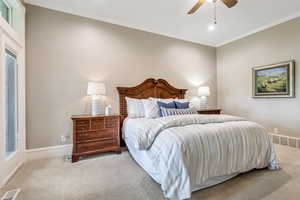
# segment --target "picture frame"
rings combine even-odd
[[[295,98],[295,60],[290,61],[282,62],[280,63],[263,66],[256,67],[252,68],[252,78],[253,98]]]

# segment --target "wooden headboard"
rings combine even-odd
[[[151,78],[146,80],[142,83],[134,87],[117,87],[119,94],[120,108],[121,122],[123,122],[123,119],[127,117],[127,106],[125,98],[126,96],[129,97],[141,99],[145,99],[151,97],[166,99],[167,98],[176,98],[183,99],[185,94],[187,90],[185,89],[178,89],[172,86],[166,81],[162,79],[158,79],[158,80]]]

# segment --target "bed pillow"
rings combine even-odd
[[[145,113],[144,109],[143,100],[141,99],[132,98],[128,97],[125,97],[127,105],[127,113],[129,118],[141,118],[145,117]]]
[[[168,103],[174,101],[178,102],[183,103],[189,102],[189,107],[187,108],[192,108],[193,106],[193,102],[189,99],[182,99],[174,98],[164,99],[151,97],[148,99],[154,99],[152,100],[160,101],[166,103]]]
[[[160,109],[164,108],[167,108],[176,109],[176,105],[175,105],[174,101],[168,103],[160,102],[162,101],[157,101],[157,104],[159,108],[160,112],[160,117],[164,116],[162,114],[162,110]]]
[[[197,103],[197,99],[195,102],[195,99],[175,99],[174,101],[182,103],[189,102],[189,107],[187,108],[195,108],[196,109],[198,105]]]
[[[175,115],[182,115],[193,114],[197,114],[197,111],[194,109],[189,109],[191,108],[185,109],[181,109],[167,108],[161,107],[161,109],[160,109],[162,117],[165,117]]]
[[[148,99],[158,101],[165,103],[169,103],[174,101],[175,100],[179,100],[177,99],[170,98],[168,99],[157,98],[151,97]]]
[[[151,97],[148,99],[144,99],[143,102],[145,114],[146,119],[147,118],[156,118],[161,117],[160,113],[159,104],[158,106],[157,101],[160,101],[164,103],[169,103],[174,101],[174,99],[163,99]]]
[[[160,110],[156,100],[152,99],[146,99],[144,100],[143,101],[144,109],[145,113],[145,117],[148,118],[156,118],[160,117]]]
[[[174,101],[168,103],[160,102],[162,101],[157,101],[157,105],[161,108],[161,107],[166,108],[174,108],[175,110],[176,106],[175,104]]]
[[[190,102],[190,100],[188,99],[172,99],[175,101],[183,103],[186,102]]]
[[[177,100],[173,102],[175,103],[177,109],[188,109],[189,107],[190,102],[178,102]]]

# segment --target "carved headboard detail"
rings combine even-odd
[[[167,98],[176,98],[183,99],[185,94],[187,90],[185,89],[178,89],[172,86],[166,81],[162,79],[154,80],[156,79],[151,78],[146,80],[142,83],[134,87],[117,87],[119,94],[120,108],[121,122],[123,122],[123,119],[127,117],[127,106],[125,98],[126,96],[129,97],[135,98],[144,99],[151,97],[166,99]]]

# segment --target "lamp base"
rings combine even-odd
[[[204,110],[208,109],[208,104],[207,97],[206,96],[202,96],[201,98],[200,96],[200,110]]]
[[[94,116],[101,115],[105,113],[100,111],[102,110],[101,108],[101,101],[99,96],[92,96],[91,109],[91,115]]]

